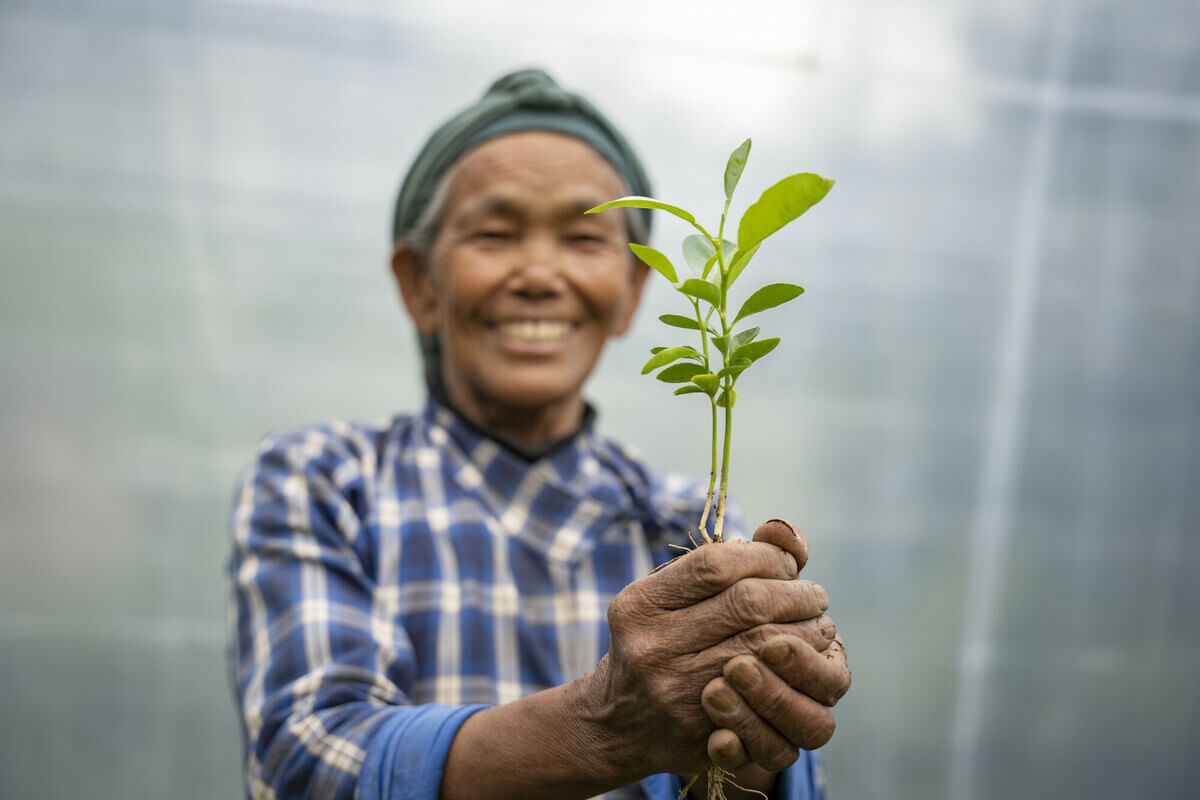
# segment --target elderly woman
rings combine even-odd
[[[508,75],[434,134],[411,167],[397,202],[393,269],[403,300],[423,342],[430,399],[423,412],[376,425],[331,424],[269,437],[244,475],[233,512],[232,580],[236,685],[246,740],[246,781],[250,797],[499,798],[676,797],[683,777],[703,773],[710,762],[732,770],[737,784],[793,799],[822,795],[814,749],[833,734],[832,706],[848,687],[849,675],[821,587],[796,577],[808,554],[803,535],[778,519],[761,526],[752,541],[701,547],[655,573],[698,518],[705,488],[659,477],[628,451],[596,435],[581,389],[608,339],[628,329],[647,275],[624,244],[646,238],[649,220],[638,212],[581,213],[611,198],[650,190],[636,155],[597,109],[534,69]]]

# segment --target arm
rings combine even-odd
[[[749,543],[704,549],[626,588],[611,605],[612,649],[595,671],[577,681],[495,708],[411,705],[410,694],[414,657],[404,632],[374,610],[373,584],[363,565],[360,513],[352,499],[362,495],[362,477],[344,441],[311,434],[265,447],[241,486],[234,521],[234,554],[230,564],[236,613],[236,681],[247,739],[247,780],[251,793],[291,797],[435,797],[477,797],[484,786],[489,797],[588,797],[656,772],[700,771],[706,761],[705,742],[713,726],[695,699],[733,655],[754,653],[771,631],[799,631],[820,612],[821,593],[796,577],[796,561],[770,545]]]
[[[232,596],[234,679],[246,742],[245,782],[252,796],[344,798],[373,796],[359,785],[362,776],[380,792],[387,788],[386,778],[408,763],[408,783],[437,785],[441,762],[458,725],[478,707],[412,706],[409,698],[415,659],[405,632],[376,610],[373,583],[364,567],[365,538],[357,499],[364,494],[363,462],[374,455],[356,452],[344,438],[316,431],[288,435],[264,444],[239,484],[233,518],[233,550],[229,565]],[[420,746],[420,763],[405,762],[397,755]]]
[[[747,654],[774,634],[789,633],[810,640],[820,636],[815,620],[820,617],[824,594],[811,582],[795,581],[796,561],[769,544],[739,543],[698,549],[663,570],[627,586],[610,604],[611,649],[594,672],[571,684],[476,714],[461,727],[446,764],[442,788],[443,798],[477,797],[483,785],[489,797],[554,798],[586,797],[633,782],[653,773],[696,774],[707,766],[706,741],[714,728],[697,700],[704,685],[718,675],[732,654]]]

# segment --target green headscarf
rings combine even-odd
[[[570,135],[589,144],[613,165],[626,182],[632,195],[651,195],[651,186],[639,159],[625,139],[595,107],[580,95],[564,90],[545,72],[539,69],[523,69],[505,75],[494,83],[477,103],[462,110],[433,133],[410,167],[397,196],[393,227],[393,241],[398,240],[410,232],[429,202],[440,179],[466,152],[489,139],[506,134],[529,130],[546,130]],[[651,219],[650,210],[641,210],[648,233]]]

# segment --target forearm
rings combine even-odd
[[[588,798],[644,778],[641,760],[612,728],[589,696],[589,675],[576,681],[531,695],[520,700],[477,712],[462,725],[452,744],[444,767],[440,797],[444,800],[479,798]]]

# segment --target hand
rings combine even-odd
[[[831,709],[850,687],[850,677],[844,644],[831,620],[822,617],[823,638],[816,643],[791,635],[778,635],[763,643],[755,655],[737,655],[724,664],[723,675],[708,682],[702,693],[702,704],[717,729],[708,739],[708,757],[724,768],[734,770],[753,762],[772,772],[784,769],[796,760],[799,749],[815,749],[828,741],[836,727]],[[779,541],[788,532],[800,539],[804,535],[788,523],[776,519],[761,526],[755,534],[755,541]]]
[[[656,772],[695,774],[708,764],[708,740],[714,726],[696,699],[708,683],[720,677],[727,663],[736,656],[751,658],[773,640],[803,642],[815,652],[828,646],[829,621],[821,615],[828,603],[823,589],[812,582],[795,579],[808,554],[803,539],[787,532],[787,538],[765,535],[755,542],[736,542],[698,547],[659,572],[630,584],[610,603],[609,614],[611,649],[588,679],[587,694],[592,700],[586,715],[608,732],[597,756],[629,764],[631,780]]]

